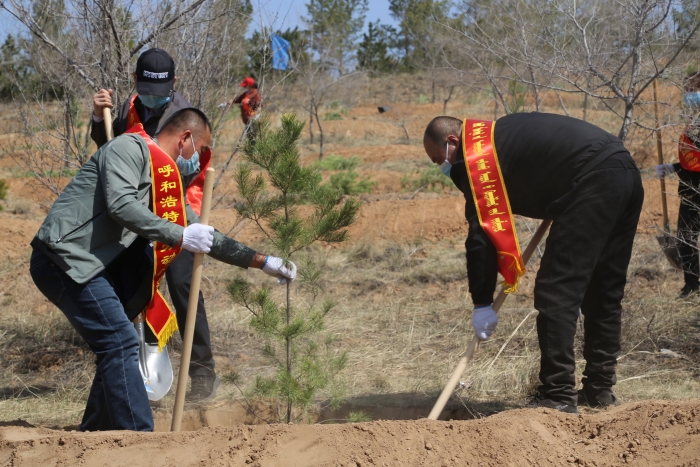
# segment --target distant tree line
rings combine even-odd
[[[368,0],[308,0],[301,27],[279,31],[270,26],[277,18],[261,18],[249,0],[172,0],[165,2],[142,0],[3,0],[0,5],[24,27],[19,34],[6,36],[0,50],[0,99],[25,106],[32,102],[63,101],[63,130],[57,137],[64,142],[66,166],[83,161],[89,151],[87,141],[78,143],[74,120],[81,105],[86,106],[93,90],[104,86],[115,90],[117,103],[133,92],[132,72],[139,52],[154,46],[169,50],[177,64],[178,88],[193,104],[215,117],[223,115],[217,108],[237,89],[236,84],[243,76],[252,75],[259,80],[264,98],[285,83],[292,83],[303,97],[286,98],[284,103],[307,110],[311,142],[318,140],[321,156],[325,139],[322,120],[330,104],[357,94],[356,87],[379,75],[420,73],[431,88],[428,102],[438,102],[438,94],[445,107],[457,87],[492,100],[495,114],[541,109],[546,95],[556,95],[563,113],[571,114],[563,96],[580,95],[584,120],[589,106],[606,109],[619,119],[619,136],[624,140],[634,128],[652,129],[644,124],[639,108],[648,102],[648,89],[654,79],[662,79],[679,86],[688,70],[697,69],[700,0],[621,0],[614,2],[599,0],[388,0],[393,25],[367,21]],[[270,38],[274,33],[290,41],[290,69],[272,70]]]

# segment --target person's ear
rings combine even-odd
[[[137,76],[135,72],[132,73],[132,74],[134,81],[134,85],[136,85],[137,81]]]
[[[183,145],[183,147],[188,144],[191,145],[191,140],[193,136],[191,130],[187,129],[188,130],[184,130],[181,136],[181,142]]]
[[[173,80],[173,90],[175,90],[175,88],[177,81],[177,76],[175,76]]]
[[[458,146],[460,145],[461,141],[459,136],[450,134],[451,135],[448,135],[446,139],[451,145]]]

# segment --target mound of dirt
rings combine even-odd
[[[17,426],[0,428],[0,465],[25,466],[47,465],[116,466],[132,467],[162,465],[193,466],[338,466],[552,466],[556,465],[613,466],[621,465],[700,466],[700,399],[679,401],[648,401],[626,405],[591,415],[574,416],[547,409],[507,411],[481,420],[463,421],[380,421],[369,423],[333,425],[268,425],[206,428],[193,432],[169,433],[141,433],[125,432],[79,433]]]

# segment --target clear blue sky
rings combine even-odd
[[[279,29],[283,30],[297,26],[303,27],[303,22],[301,18],[306,15],[306,4],[309,0],[252,0],[254,11],[254,16],[253,21],[256,23],[253,29],[258,29],[261,22],[265,23],[266,26],[272,26],[273,29]],[[396,21],[390,16],[388,0],[368,0],[368,10],[365,20],[365,29],[368,22],[372,22],[381,21],[382,23],[395,25]]]
[[[295,26],[304,27],[301,17],[306,15],[306,4],[309,0],[252,0],[254,10],[250,33],[254,30],[259,28],[261,23],[269,27],[283,30],[289,27],[294,28]],[[395,25],[396,23],[390,15],[388,0],[368,0],[369,7],[366,17],[365,29],[367,23],[379,21],[383,23]],[[0,40],[4,41],[6,35],[26,31],[5,11],[0,9]]]

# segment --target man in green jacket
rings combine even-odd
[[[138,340],[136,331],[131,321],[151,300],[153,265],[153,249],[147,242],[157,242],[165,248],[178,246],[194,253],[206,253],[218,260],[244,268],[256,267],[284,282],[295,280],[296,266],[291,262],[288,269],[281,258],[261,254],[221,234],[212,227],[199,224],[197,215],[186,205],[187,226],[183,226],[154,214],[149,143],[144,133],[123,135],[102,146],[82,168],[57,199],[32,242],[33,250],[30,265],[30,273],[38,289],[62,311],[96,356],[96,371],[81,426],[82,430],[119,430],[153,431],[153,419],[138,363]],[[154,144],[179,167],[185,166],[194,155],[207,149],[211,139],[211,127],[205,115],[199,110],[189,108],[178,111],[163,128]]]

